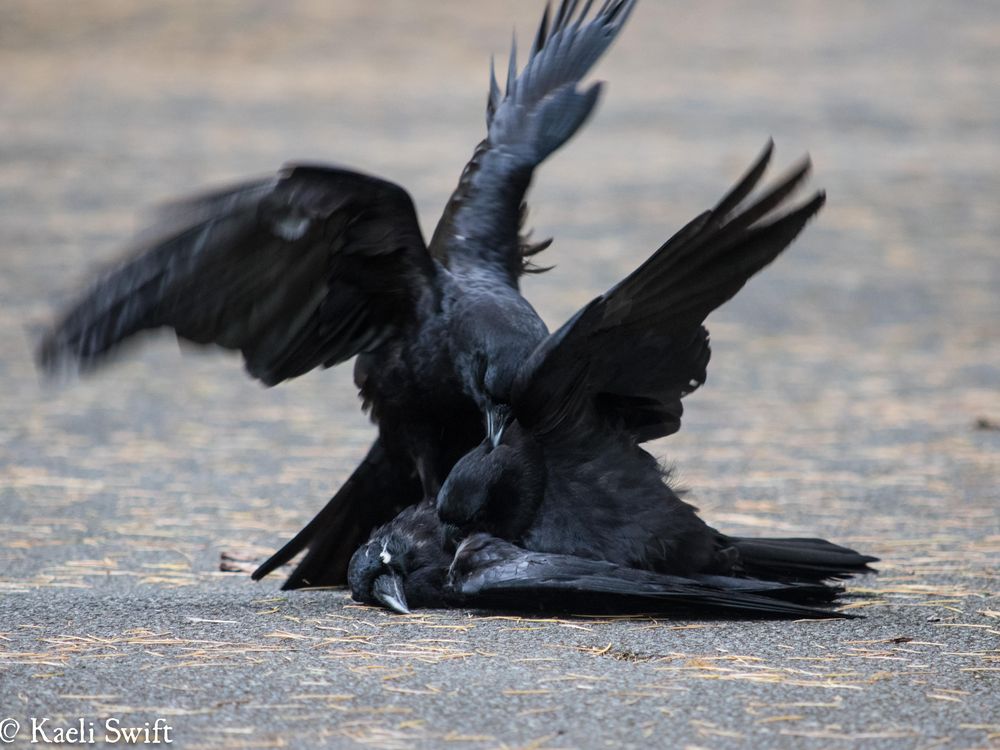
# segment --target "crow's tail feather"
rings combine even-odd
[[[727,540],[738,551],[740,564],[745,573],[754,577],[791,581],[821,581],[827,579],[844,579],[857,575],[877,572],[867,564],[876,562],[878,558],[861,554],[851,549],[817,538],[743,538],[731,537]]]
[[[413,477],[402,481],[386,457],[380,441],[376,441],[366,457],[340,489],[321,511],[287,543],[254,571],[251,578],[259,580],[289,561],[304,549],[309,549],[282,587],[286,590],[311,587],[345,585],[348,564],[353,553],[369,536],[373,529],[393,518],[403,507],[419,500],[421,495],[419,482]]]

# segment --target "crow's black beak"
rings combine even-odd
[[[487,423],[487,435],[493,447],[498,446],[502,437],[505,428],[513,421],[513,417],[510,406],[505,404],[495,404],[488,410],[486,415]]]
[[[401,579],[396,573],[387,573],[379,576],[375,581],[373,587],[373,595],[376,600],[385,607],[400,614],[410,614],[406,600]]]

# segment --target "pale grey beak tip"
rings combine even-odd
[[[395,573],[380,575],[376,580],[373,587],[373,594],[377,601],[384,607],[400,614],[411,614],[406,600],[401,579]]]

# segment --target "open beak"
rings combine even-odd
[[[385,607],[400,614],[410,614],[406,600],[401,579],[396,573],[387,573],[379,576],[375,581],[373,587],[373,595],[378,602]]]

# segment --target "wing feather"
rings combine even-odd
[[[317,165],[289,166],[275,176],[180,201],[162,211],[159,226],[143,234],[136,250],[117,268],[105,274],[75,306],[71,307],[44,337],[37,356],[42,367],[51,372],[69,367],[92,368],[127,339],[144,330],[169,326],[184,340],[242,351],[248,372],[269,386],[321,366],[331,366],[378,345],[432,309],[436,293],[436,266],[425,248],[410,195],[393,183],[348,170]]]
[[[686,577],[661,574],[573,556],[529,551],[486,534],[475,534],[462,541],[449,571],[448,584],[466,606],[489,608],[538,609],[584,612],[647,612],[674,613],[705,609],[748,616],[811,618],[850,617],[833,610],[816,608],[813,604],[828,604],[836,599],[842,589],[820,583],[791,583],[719,576]]]
[[[494,63],[491,59],[487,108],[487,137],[476,147],[438,224],[430,244],[432,254],[448,267],[467,264],[489,271],[505,283],[515,286],[523,272],[535,270],[524,259],[544,248],[544,243],[532,244],[520,233],[523,201],[535,168],[574,134],[584,124],[598,100],[600,84],[580,89],[579,84],[619,33],[637,0],[613,0],[590,17],[590,1],[578,13],[578,0],[562,0],[550,25],[550,8],[546,8],[523,69],[518,73],[516,37],[512,42],[508,60],[507,81],[502,93],[497,81]]]
[[[702,324],[708,314],[736,294],[751,277],[781,254],[825,202],[822,192],[783,214],[775,215],[808,174],[809,162],[805,159],[762,196],[741,209],[765,171],[774,147],[770,141],[753,165],[715,207],[692,220],[625,279],[593,301],[538,346],[519,371],[512,393],[512,406],[519,421],[540,436],[576,435],[583,424],[617,424],[641,441],[672,434],[680,428],[681,399],[705,382],[710,355],[709,334]]]

